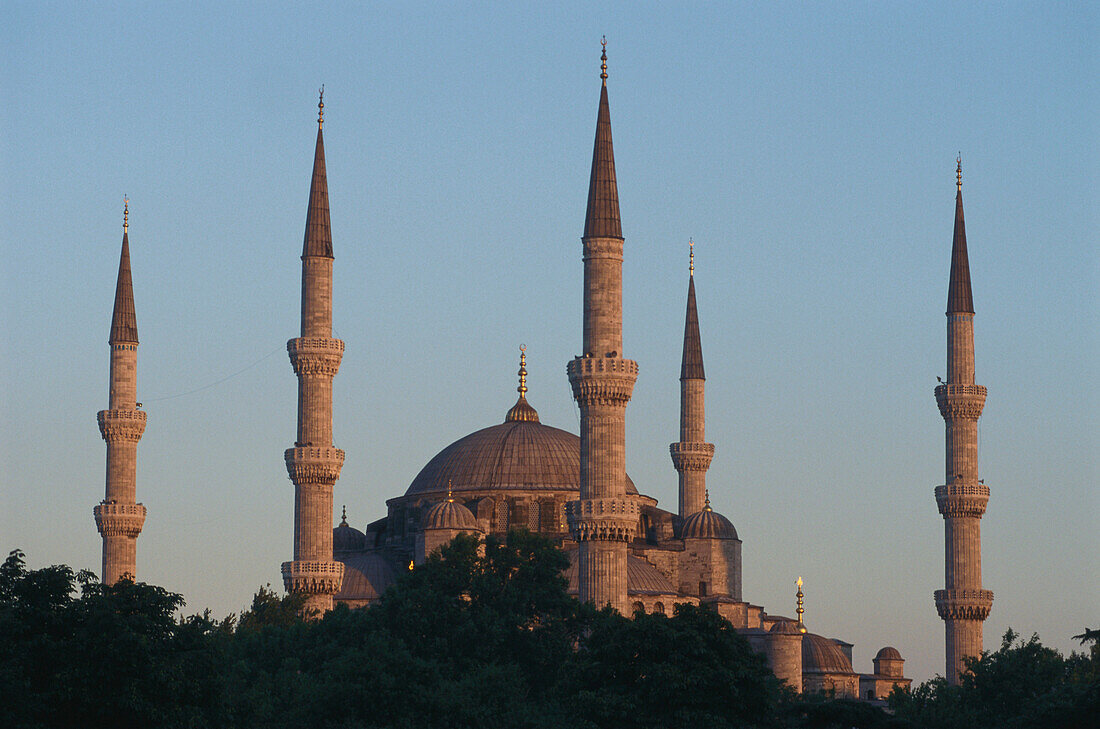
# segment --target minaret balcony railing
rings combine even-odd
[[[312,594],[335,594],[341,588],[344,571],[344,563],[336,561],[311,561],[298,560],[282,563],[281,568],[285,589],[289,592],[302,592]]]
[[[305,446],[286,449],[284,457],[289,479],[297,485],[307,484],[332,486],[339,477],[345,454],[343,450],[332,447]]]
[[[141,532],[147,513],[146,509],[141,503],[131,504],[124,504],[109,502],[97,504],[93,509],[93,513],[98,530],[102,536],[122,536],[137,537]]]
[[[97,412],[97,420],[102,437],[107,442],[125,441],[136,442],[140,440],[146,427],[147,415],[146,411],[135,409],[111,409]]]
[[[960,483],[940,485],[935,488],[935,496],[939,511],[944,517],[980,517],[984,514],[991,490],[983,483]]]
[[[567,373],[575,398],[579,404],[612,405],[624,406],[630,399],[638,373],[638,366],[635,361],[613,357],[578,357],[567,363]]]
[[[345,346],[342,340],[330,338],[310,337],[301,337],[288,340],[287,349],[294,372],[298,375],[308,375],[334,377],[338,372]]]
[[[994,595],[992,591],[981,589],[946,589],[934,591],[934,597],[938,613],[943,620],[976,620],[983,621],[987,618],[991,611]]]
[[[715,453],[715,444],[701,442],[681,442],[670,443],[670,454],[676,470],[681,471],[707,471]]]
[[[571,501],[566,503],[566,516],[572,538],[577,542],[588,541],[614,541],[627,542],[632,541],[637,531],[640,515],[640,509],[636,500],[623,498],[600,498]]]
[[[935,387],[935,395],[941,414],[946,420],[959,419],[977,420],[981,414],[987,394],[987,388],[979,385],[965,384],[944,384]]]

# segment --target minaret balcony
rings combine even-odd
[[[101,536],[124,536],[136,538],[142,530],[146,515],[146,509],[141,503],[131,504],[124,504],[109,502],[104,502],[95,506],[93,512],[97,527]]]
[[[577,542],[590,541],[604,541],[631,542],[636,534],[640,516],[640,509],[636,500],[623,498],[600,498],[571,501],[566,503],[566,516],[572,538]]]
[[[940,485],[935,488],[935,496],[939,511],[944,517],[968,517],[979,518],[984,514],[990,494],[989,488],[984,483],[964,483],[960,481],[954,484]]]
[[[946,589],[934,591],[934,596],[937,609],[940,617],[945,620],[972,620],[983,621],[987,618],[991,611],[994,596],[992,591],[981,589]]]
[[[638,366],[635,361],[613,357],[578,357],[567,363],[567,373],[576,401],[582,405],[616,405],[625,406],[630,399],[638,374]]]
[[[107,443],[120,442],[139,442],[146,426],[147,412],[136,409],[116,409],[114,410],[105,410],[97,412],[97,420],[102,437]]]
[[[669,445],[671,458],[677,471],[707,471],[715,453],[715,444],[702,442],[676,442]]]
[[[287,343],[287,349],[293,369],[297,375],[308,375],[334,377],[338,372],[345,346],[342,340],[332,338],[314,337],[302,337],[291,339]]]
[[[979,385],[965,384],[941,384],[935,388],[935,395],[941,414],[945,420],[963,419],[976,420],[980,417],[987,394],[987,388]]]
[[[289,592],[298,592],[312,594],[335,594],[341,587],[344,570],[344,563],[336,561],[313,561],[298,560],[282,563],[281,568],[285,589]]]
[[[289,479],[297,485],[323,485],[332,486],[339,477],[345,454],[343,450],[331,447],[304,446],[286,449],[284,456]]]

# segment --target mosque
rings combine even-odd
[[[358,529],[344,519],[333,529],[334,489],[345,456],[332,439],[332,387],[345,344],[332,336],[332,274],[334,265],[324,152],[322,94],[302,256],[301,331],[286,346],[299,383],[297,438],[284,457],[295,494],[292,560],[281,564],[286,590],[306,594],[308,607],[324,612],[339,602],[358,609],[378,600],[400,571],[410,569],[459,534],[499,535],[519,526],[549,537],[569,555],[568,589],[580,599],[627,613],[670,613],[678,602],[710,606],[730,621],[768,661],[777,676],[798,692],[832,691],[839,696],[881,699],[896,685],[909,686],[901,654],[893,647],[882,647],[865,675],[853,670],[851,644],[807,631],[799,579],[795,619],[769,613],[742,595],[742,544],[732,521],[711,507],[705,477],[716,447],[705,439],[705,375],[691,254],[687,279],[679,440],[670,444],[670,456],[680,484],[676,510],[661,509],[656,499],[639,492],[625,470],[625,412],[638,371],[637,363],[622,356],[622,238],[609,109],[605,52],[582,248],[584,329],[582,354],[567,363],[566,371],[581,414],[579,436],[544,423],[527,397],[525,351],[520,353],[518,399],[501,420],[447,445],[419,471],[404,493],[387,500],[387,516]],[[973,384],[972,304],[962,214],[960,170],[949,300],[949,381],[935,391],[948,431],[948,485],[937,487],[936,496],[948,530],[948,590],[936,591],[936,604],[947,625],[948,675],[965,655],[981,651],[981,626],[993,596],[980,588],[980,545],[975,530],[989,492],[978,480],[970,440],[986,390]],[[145,507],[135,500],[136,449],[147,419],[135,397],[137,336],[128,247],[126,216],[111,331],[110,407],[97,415],[107,449],[106,497],[93,511],[103,542],[103,581],[136,574],[136,539],[144,523]]]

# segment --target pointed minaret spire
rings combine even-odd
[[[601,71],[602,83],[592,164],[584,234],[584,238],[622,238],[608,97],[607,91],[606,38],[604,38]]]
[[[323,94],[324,90],[323,86],[319,89],[318,118],[318,129],[312,178],[307,213],[303,252],[303,257],[314,256],[333,258],[333,251],[331,234],[323,135]]]
[[[980,523],[991,492],[978,474],[978,423],[988,391],[975,380],[974,317],[961,193],[961,154],[957,161],[956,178],[957,192],[947,315],[947,379],[935,389],[936,400],[946,425],[945,482],[935,488],[936,501],[945,524],[945,589],[934,592],[937,611],[945,623],[946,678],[950,684],[957,684],[967,658],[981,655],[983,648],[983,623],[992,608],[993,593],[982,586]]]
[[[947,313],[974,313],[965,229],[961,188],[961,153],[957,159],[957,189],[951,263]]]
[[[102,583],[111,585],[123,578],[135,579],[136,573],[136,540],[142,529],[146,514],[145,506],[136,502],[136,449],[145,428],[147,416],[136,401],[136,380],[138,339],[132,287],[128,237],[128,199],[124,199],[124,216],[123,235],[109,343],[111,353],[109,399],[109,408],[97,414],[99,428],[107,447],[105,493],[103,501],[94,507],[93,514],[102,539]]]

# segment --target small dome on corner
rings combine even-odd
[[[879,650],[875,657],[875,660],[903,660],[899,651],[895,648],[888,646]]]
[[[738,539],[737,533],[731,521],[724,516],[714,511],[710,508],[708,499],[707,505],[704,509],[688,517],[684,522],[681,533],[682,538],[687,539],[691,538],[702,539],[708,538],[729,539]]]
[[[452,499],[448,499],[432,506],[425,513],[421,527],[426,530],[433,529],[444,529],[457,530],[480,531],[476,517],[468,508]]]

